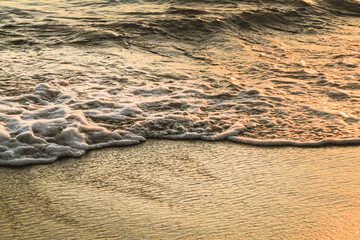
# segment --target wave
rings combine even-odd
[[[81,156],[88,150],[103,147],[136,144],[151,138],[174,139],[197,139],[210,141],[227,140],[241,143],[266,146],[320,147],[326,145],[340,145],[359,144],[359,112],[354,106],[359,103],[359,80],[358,34],[357,1],[313,0],[273,1],[221,1],[209,0],[200,2],[191,0],[147,1],[48,1],[36,3],[5,0],[0,8],[1,27],[0,34],[0,149],[0,165],[21,165],[48,162],[67,156]]]
[[[269,146],[317,147],[327,145],[347,145],[360,143],[360,138],[353,138],[335,139],[327,138],[315,141],[310,140],[304,141],[273,139],[262,139],[258,136],[266,125],[270,133],[272,128],[279,129],[280,118],[274,121],[261,116],[261,107],[264,113],[276,106],[269,103],[258,101],[241,102],[228,100],[243,99],[246,95],[251,96],[259,93],[245,92],[234,95],[225,94],[209,95],[195,91],[185,90],[184,93],[198,95],[192,104],[189,96],[176,100],[161,100],[161,96],[169,95],[171,91],[166,88],[135,88],[131,91],[135,98],[145,96],[137,101],[126,101],[121,104],[103,99],[80,100],[73,91],[51,87],[47,84],[40,84],[34,88],[34,93],[2,99],[0,103],[0,165],[18,166],[22,165],[52,162],[61,157],[79,157],[89,150],[111,146],[122,146],[137,144],[150,138],[176,139],[180,140],[193,139],[212,141],[225,140],[254,145]],[[249,118],[237,119],[229,115],[237,108],[241,112],[247,111],[246,109],[254,111],[256,107],[259,111]],[[209,99],[200,105],[200,109],[207,112],[208,118],[205,113],[199,113],[196,106],[201,99]],[[208,103],[213,99],[226,99],[224,103],[218,100],[213,105]],[[229,119],[217,114],[217,111],[222,111],[230,117]],[[256,133],[255,138],[245,136],[252,132]],[[334,114],[331,118],[338,117]],[[247,109],[247,105],[253,107]],[[214,110],[214,114],[208,114]],[[294,128],[296,133],[296,124]]]
[[[141,8],[140,2],[108,1],[70,1],[68,7],[65,3],[56,5],[59,11],[50,11],[50,6],[37,5],[25,10],[13,7],[0,7],[0,15],[6,19],[1,26],[2,31],[0,32],[2,48],[41,44],[47,45],[74,44],[90,45],[111,42],[115,44],[137,44],[143,39],[147,40],[154,37],[159,36],[165,39],[180,39],[190,41],[200,41],[207,38],[226,34],[235,36],[239,33],[246,36],[249,31],[262,32],[281,31],[294,34],[298,33],[311,32],[333,28],[336,24],[334,20],[334,14],[340,13],[344,14],[349,13],[353,15],[359,13],[359,3],[355,1],[319,1],[309,4],[310,1],[272,1],[265,3],[261,1],[208,1],[199,3],[192,1],[165,1],[151,2],[150,11],[145,8]],[[101,5],[112,5],[104,10]],[[69,10],[75,6],[74,10]],[[151,6],[155,6],[153,11]]]

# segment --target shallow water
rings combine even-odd
[[[342,0],[244,1],[228,0],[212,1],[168,0],[148,1],[144,0],[124,1],[107,0],[59,1],[1,0],[0,9],[0,165],[19,165],[54,161],[60,156],[80,156],[87,150],[109,146],[135,144],[150,138],[221,140],[225,139],[253,144],[292,145],[359,144],[359,83],[360,3],[356,0]]]
[[[0,239],[218,239],[358,239],[360,230],[360,147],[294,148],[262,148],[226,142],[161,141],[157,140],[131,147],[107,149],[90,152],[84,158],[59,161],[49,165],[40,165],[17,168],[0,168]]]

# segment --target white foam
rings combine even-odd
[[[109,94],[106,87],[96,93],[91,93],[85,100],[78,97],[80,91],[67,88],[68,84],[58,84],[40,84],[35,87],[33,93],[14,97],[3,98],[0,102],[0,165],[19,165],[52,162],[61,157],[79,157],[89,150],[112,146],[122,146],[140,143],[149,138],[182,139],[197,139],[214,141],[221,140],[228,140],[240,143],[265,146],[317,147],[327,145],[360,144],[360,139],[355,137],[332,138],[326,135],[327,128],[336,129],[343,127],[350,130],[356,128],[359,118],[353,114],[313,108],[309,106],[299,106],[303,109],[297,113],[292,106],[277,101],[279,96],[274,94],[267,96],[265,90],[256,90],[240,91],[235,94],[206,88],[208,92],[193,90],[198,86],[192,82],[186,83],[172,95],[171,91],[177,83],[164,87],[148,83],[145,87],[130,86],[118,96]],[[312,139],[313,134],[308,127],[316,128],[318,132],[325,135],[320,139]],[[295,125],[299,122],[309,121],[310,125]],[[295,139],[296,134],[304,139]]]
[[[228,140],[239,143],[254,145],[261,146],[284,146],[305,147],[319,147],[329,145],[356,145],[360,144],[360,138],[338,139],[325,139],[317,141],[300,142],[298,141],[284,140],[282,139],[266,140],[247,138],[235,136],[229,136]]]
[[[40,84],[35,88],[34,93],[23,96],[11,98],[1,102],[0,143],[0,165],[20,165],[40,163],[52,162],[61,157],[71,156],[72,157],[78,157],[84,154],[87,150],[100,148],[110,146],[121,146],[135,144],[145,140],[143,137],[123,131],[110,131],[89,121],[80,110],[72,110],[69,106],[62,104],[64,99],[69,100],[69,94],[66,98],[61,91],[46,84]],[[17,110],[18,115],[14,115],[11,106],[19,106],[21,101],[23,108],[18,107]],[[24,103],[24,99],[29,102]]]

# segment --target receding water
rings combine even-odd
[[[59,161],[50,165],[39,165],[20,168],[0,168],[0,239],[347,239],[359,239],[360,223],[360,147],[334,147],[301,149],[288,147],[280,148],[261,148],[225,142],[192,142],[162,141],[156,140],[132,147],[100,150],[91,152],[84,158]]]

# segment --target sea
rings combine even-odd
[[[0,0],[0,165],[21,165],[52,162],[62,157],[77,157],[92,149],[137,144],[150,139],[194,139],[212,141],[230,141],[255,145],[313,147],[328,145],[360,144],[360,0],[354,0],[122,0]]]

